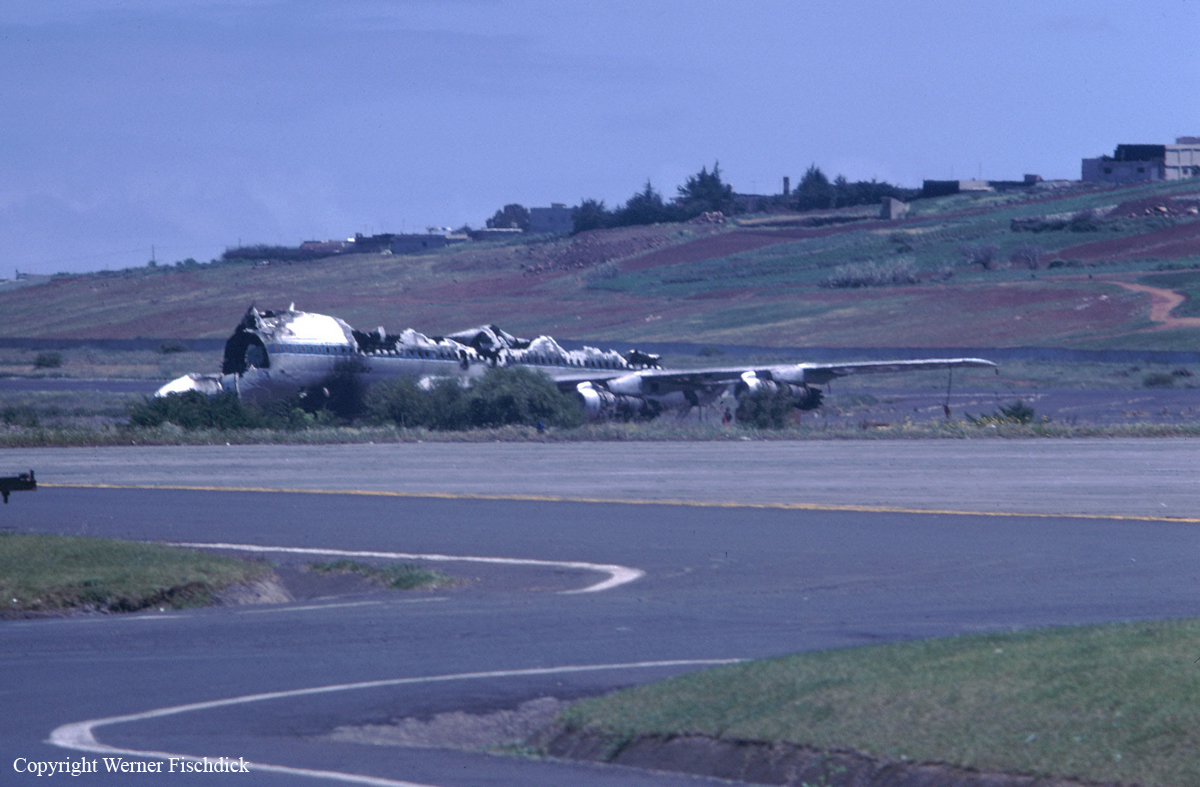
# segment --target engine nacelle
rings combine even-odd
[[[644,386],[644,381],[641,375],[635,373],[620,376],[606,381],[604,385],[607,390],[615,394],[626,396],[639,396],[645,393]]]
[[[768,372],[761,376],[753,371],[746,371],[740,377],[740,381],[735,387],[735,394],[740,396],[744,393],[761,391],[772,392],[779,390],[779,385],[770,377]]]
[[[583,382],[576,387],[576,393],[586,418],[590,420],[619,419],[627,420],[652,417],[658,413],[658,407],[651,401],[639,396],[617,394],[603,388],[597,387],[590,382]]]
[[[802,384],[798,385],[776,380],[769,372],[765,372],[761,375],[753,371],[747,371],[741,375],[740,381],[735,387],[734,392],[736,396],[761,391],[772,393],[780,391],[784,391],[791,397],[793,406],[802,410],[812,410],[820,406],[822,399],[822,391]]]

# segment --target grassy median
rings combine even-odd
[[[73,610],[108,612],[126,612],[159,606],[179,608],[209,604],[217,592],[233,584],[249,581],[270,571],[265,564],[252,563],[192,550],[98,538],[43,535],[0,534],[0,614],[15,615]]]
[[[881,758],[941,762],[985,770],[1043,774],[1151,785],[1200,784],[1200,619],[1055,629],[996,635],[975,635],[802,654],[708,670],[578,703],[561,717],[570,729],[601,731],[612,737],[614,749],[641,734],[704,734],[728,739],[790,742],[825,749],[850,749]]]
[[[391,589],[404,590],[429,589],[448,586],[454,584],[454,579],[446,574],[407,563],[394,563],[379,565],[369,564],[348,560],[338,560],[330,562],[309,563],[308,568],[311,572],[328,574],[333,573],[356,574],[371,582],[375,582]]]

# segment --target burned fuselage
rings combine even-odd
[[[358,331],[337,317],[294,310],[260,311],[251,306],[226,343],[221,374],[190,374],[166,384],[155,394],[161,396],[195,389],[210,395],[234,390],[243,400],[256,403],[295,396],[337,374],[352,374],[365,383],[404,377],[415,378],[425,383],[453,377],[465,386],[495,367],[522,366],[543,371],[565,391],[586,383],[618,377],[658,367],[658,356],[632,350],[627,354],[590,347],[568,351],[547,335],[530,340],[513,336],[494,326],[485,326],[444,336],[428,336],[411,329],[392,335],[381,327],[368,331]],[[639,410],[647,407],[646,403],[632,403]]]
[[[234,390],[244,400],[258,403],[319,390],[340,375],[365,383],[408,376],[428,385],[437,380],[456,379],[465,387],[492,368],[518,366],[542,371],[564,392],[574,393],[588,418],[651,417],[667,410],[684,412],[713,403],[726,396],[759,391],[785,394],[798,410],[814,409],[821,404],[821,386],[834,379],[865,373],[890,373],[962,367],[996,367],[993,362],[976,358],[934,358],[913,360],[836,363],[807,363],[680,370],[662,370],[658,356],[631,350],[625,353],[588,347],[567,351],[548,335],[529,340],[513,336],[492,325],[443,336],[427,336],[411,329],[391,335],[382,327],[367,332],[356,330],[339,318],[294,310],[260,311],[251,306],[227,342],[221,374],[190,374],[166,384],[155,394],[161,396],[195,390],[212,395]]]

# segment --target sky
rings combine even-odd
[[[812,163],[829,175],[919,187],[923,179],[1079,178],[1081,158],[1110,154],[1118,143],[1168,143],[1200,132],[1200,0],[923,1],[693,0],[339,0],[6,0],[0,7],[0,279],[23,273],[78,272],[217,258],[226,247],[462,226],[480,227],[502,205],[546,206],[595,198],[617,207],[648,182],[669,198],[688,176],[716,163],[738,193],[779,193],[785,174],[795,184]]]

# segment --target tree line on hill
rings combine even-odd
[[[676,189],[676,197],[667,201],[648,179],[643,188],[619,207],[609,208],[602,199],[586,198],[573,208],[573,232],[628,226],[687,221],[707,213],[735,214],[744,211],[744,202],[738,199],[731,184],[724,182],[718,161],[711,171],[704,167]],[[799,184],[791,194],[768,198],[775,205],[800,211],[829,209],[879,203],[884,196],[908,201],[917,196],[920,191],[873,180],[851,182],[842,174],[831,181],[814,163],[806,171]],[[527,230],[529,226],[529,211],[521,204],[511,203],[498,210],[486,221],[488,228],[516,228]]]
[[[676,196],[669,200],[647,180],[643,188],[618,207],[609,208],[602,199],[586,198],[573,208],[573,233],[596,229],[688,221],[704,214],[734,215],[748,210],[747,200],[739,198],[731,184],[724,182],[718,161],[711,171],[704,167],[676,188]],[[789,194],[760,198],[754,209],[782,208],[803,211],[830,209],[877,203],[885,196],[905,200],[915,198],[920,191],[873,180],[851,182],[841,174],[831,181],[816,164],[808,168],[795,189]],[[339,253],[322,247],[291,247],[263,244],[227,248],[220,258],[220,262],[244,262],[250,260],[302,262]],[[521,204],[510,203],[495,212],[485,223],[488,228],[529,230],[531,212]],[[459,231],[470,231],[469,225]]]

